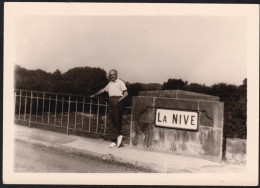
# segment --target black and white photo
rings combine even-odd
[[[258,5],[214,4],[106,3],[5,3],[4,46],[4,88],[3,155],[4,183],[69,184],[176,185],[258,185],[258,160],[259,74],[259,9]]]

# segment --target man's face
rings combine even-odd
[[[117,72],[115,71],[110,71],[109,73],[109,77],[111,81],[115,81],[117,78]]]

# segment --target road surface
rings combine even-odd
[[[39,148],[39,147],[20,142],[15,142],[14,170],[16,172],[36,172],[43,173],[47,172],[54,173],[110,173],[131,173],[144,172],[133,168],[123,166],[116,164],[111,164],[97,159],[97,160],[89,158],[69,155],[69,154],[58,153],[54,151],[47,149]]]

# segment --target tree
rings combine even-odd
[[[53,74],[53,75],[57,77],[61,77],[61,71],[58,69],[56,69]]]
[[[50,81],[51,77],[51,74],[39,69],[35,70],[28,70],[17,65],[16,67],[15,65],[14,78],[14,84],[16,89],[33,90],[44,91],[48,91]]]
[[[187,86],[188,82],[186,81],[181,80],[183,79],[168,79],[168,81],[163,83],[162,90],[170,90],[183,89]]]
[[[62,72],[58,69],[51,74],[39,69],[35,70],[28,70],[19,66],[15,66],[15,88],[19,89],[32,90],[44,91],[49,92],[55,92],[76,94],[89,95],[95,92],[101,88],[105,87],[108,81],[106,77],[106,72],[102,69],[98,68],[84,67],[77,67],[69,70],[63,74],[60,73]]]
[[[105,86],[108,82],[106,75],[107,75],[105,71],[104,70],[99,68],[83,67],[78,67],[71,69],[64,73],[63,76],[63,80],[68,83],[72,83],[73,87],[74,85],[73,93],[81,94],[85,95],[89,95],[96,92]]]

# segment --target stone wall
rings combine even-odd
[[[226,160],[227,162],[236,163],[246,163],[246,152],[247,148],[246,145],[246,141],[245,139],[233,138],[227,138],[226,141]]]
[[[168,91],[152,91],[140,92],[139,96],[133,97],[132,115],[131,142],[132,146],[150,150],[152,150],[177,154],[182,154],[206,158],[219,161],[222,160],[223,121],[224,104],[220,102],[218,97],[179,90],[170,90]],[[199,113],[198,130],[195,131],[191,130],[184,130],[172,128],[159,127],[155,125],[155,114],[157,108],[164,109],[170,109],[188,111],[195,111]]]

